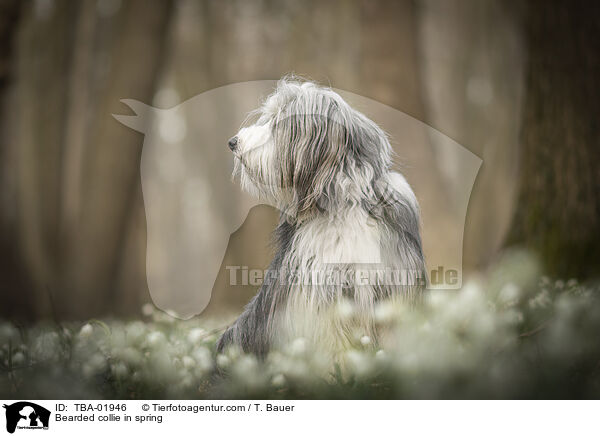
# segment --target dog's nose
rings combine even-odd
[[[239,137],[235,136],[228,140],[228,145],[230,149],[230,150],[234,151],[238,143],[238,138]]]

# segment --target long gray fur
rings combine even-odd
[[[421,241],[418,204],[408,185],[400,175],[390,172],[392,151],[386,134],[371,120],[351,107],[336,93],[330,89],[287,76],[279,82],[277,89],[258,112],[259,117],[256,124],[239,132],[241,147],[236,158],[243,185],[250,191],[268,200],[282,211],[280,222],[274,236],[276,253],[269,267],[270,275],[233,325],[228,328],[217,343],[217,351],[222,352],[233,343],[245,351],[264,356],[274,344],[278,334],[276,319],[294,308],[288,304],[290,293],[297,289],[289,285],[287,273],[312,262],[304,246],[295,246],[301,234],[317,221],[327,223],[360,209],[377,223],[381,241],[381,253],[385,264],[414,273],[415,282],[407,285],[380,284],[370,289],[369,302],[396,296],[413,301],[418,300],[426,280],[425,265]],[[341,297],[338,288],[321,292],[317,309]],[[261,126],[269,126],[260,130],[264,144],[252,144]],[[346,289],[343,294],[350,297],[366,290]]]

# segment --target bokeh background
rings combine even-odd
[[[591,1],[477,0],[364,1],[280,1],[38,0],[32,1],[0,0],[0,317],[19,322],[113,316],[134,317],[150,299],[145,274],[146,227],[139,170],[144,136],[115,121],[111,114],[125,112],[120,98],[134,99],[166,109],[207,90],[242,81],[276,79],[290,71],[380,102],[411,115],[447,135],[484,159],[470,201],[465,228],[464,265],[466,274],[484,272],[503,250],[520,245],[535,253],[548,276],[584,280],[597,278],[600,252],[600,153],[598,115],[600,111],[600,4]],[[253,209],[242,227],[231,238],[223,263],[265,268],[270,258],[269,235],[277,220],[277,211],[264,205]],[[257,289],[252,287],[230,289],[223,273],[217,281],[206,315],[238,311]],[[460,164],[447,166],[453,177],[460,177]]]

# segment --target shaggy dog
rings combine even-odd
[[[217,351],[221,352],[230,345],[235,345],[248,352],[263,356],[272,348],[300,338],[323,351],[339,353],[365,334],[376,341],[378,334],[373,312],[380,300],[416,300],[426,281],[424,259],[419,228],[419,209],[416,197],[403,176],[390,170],[392,149],[385,133],[371,120],[351,107],[334,90],[290,77],[281,79],[276,90],[253,115],[254,123],[241,129],[229,142],[243,188],[281,210],[281,218],[275,233],[275,254],[262,287],[233,325],[226,330],[217,343]]]

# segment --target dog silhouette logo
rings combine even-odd
[[[14,433],[16,429],[48,429],[50,416],[51,412],[43,407],[31,402],[22,401],[8,405],[4,405],[6,417],[6,429],[8,433]]]

